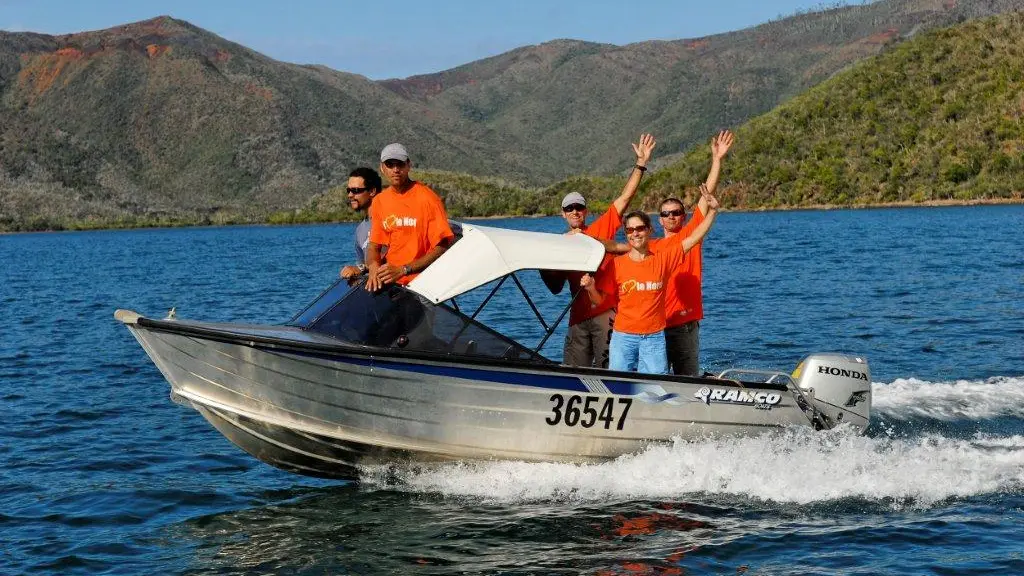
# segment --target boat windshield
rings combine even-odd
[[[288,324],[333,337],[351,343],[370,346],[441,354],[511,360],[519,360],[548,364],[550,360],[444,304],[436,305],[401,286],[392,285],[375,293],[367,292],[361,283],[351,288],[343,281],[338,281]]]

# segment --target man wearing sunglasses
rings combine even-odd
[[[357,212],[366,212],[367,214],[357,227],[354,238],[354,250],[358,264],[343,267],[340,272],[340,277],[351,280],[366,272],[365,253],[369,241],[370,221],[368,213],[373,199],[381,190],[381,179],[378,173],[370,167],[360,167],[353,170],[349,175],[347,186],[347,195],[350,208]]]
[[[688,251],[669,277],[665,289],[665,313],[666,317],[665,340],[670,368],[674,374],[698,376],[700,372],[699,359],[699,322],[703,319],[701,242]],[[689,220],[682,202],[677,198],[669,198],[662,202],[659,215],[665,235],[664,239],[651,240],[649,244],[651,250],[657,252],[659,243],[678,234],[689,236],[703,221],[708,213],[708,203],[703,194]],[[714,194],[719,178],[721,163],[734,141],[733,133],[726,130],[714,137],[711,143],[712,163],[705,185],[709,194]]]
[[[392,282],[405,285],[443,253],[454,238],[443,203],[438,195],[426,185],[410,179],[411,160],[404,146],[397,143],[387,145],[382,151],[380,169],[390,182],[390,186],[377,195],[369,209],[370,231],[366,254],[368,273],[366,287],[371,293]],[[381,249],[387,246],[387,262],[382,264]]]
[[[609,268],[613,255],[607,255],[591,281],[586,274],[579,272],[569,273],[549,271],[542,271],[541,276],[549,290],[554,294],[560,293],[567,280],[573,298],[563,356],[565,365],[608,367],[608,347],[615,316],[616,298],[606,298],[599,304],[593,304],[586,295],[576,297],[580,291],[592,284],[607,294],[615,294],[615,279]],[[585,224],[588,213],[585,197],[577,192],[571,192],[564,197],[561,203],[563,215],[569,228],[567,234],[582,233],[599,240],[612,240],[622,222],[622,217],[638,188],[656,142],[651,134],[642,134],[638,143],[631,144],[636,157],[635,163],[620,195],[612,203],[608,210],[589,225]]]

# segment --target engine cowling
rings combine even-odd
[[[862,431],[869,425],[871,405],[871,380],[870,371],[867,361],[862,357],[839,354],[812,354],[803,359],[792,374],[797,384],[813,402],[823,417],[822,424],[829,428],[848,422]]]

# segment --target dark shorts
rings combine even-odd
[[[670,367],[673,374],[699,376],[700,372],[699,359],[699,321],[693,321],[682,325],[665,329],[666,346]]]

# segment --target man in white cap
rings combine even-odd
[[[368,272],[366,288],[372,292],[392,282],[406,284],[444,252],[454,237],[441,199],[431,188],[408,178],[412,163],[405,147],[397,142],[386,146],[381,153],[380,171],[392,184],[375,197],[369,211],[371,225],[366,257]],[[381,246],[387,246],[387,263],[381,263]]]
[[[604,298],[600,305],[595,305],[584,295],[577,297],[586,274],[578,272],[568,273],[542,270],[541,276],[549,290],[555,294],[559,294],[568,280],[573,299],[562,362],[566,365],[608,367],[608,346],[615,315],[616,297]],[[571,192],[564,197],[561,203],[563,215],[569,227],[568,233],[583,233],[600,240],[612,240],[622,223],[622,216],[637,191],[656,142],[651,134],[641,134],[639,143],[632,144],[636,157],[635,163],[619,197],[614,200],[606,212],[590,224],[586,225],[587,207],[585,198],[579,192]],[[593,285],[605,294],[618,294],[614,276],[607,268],[613,255],[607,255],[595,275]]]

